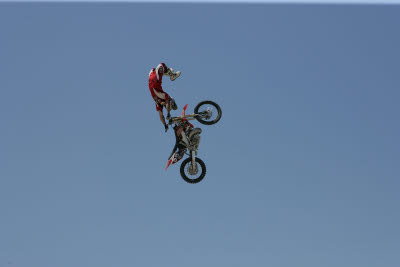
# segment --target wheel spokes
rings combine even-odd
[[[214,116],[212,115],[217,114],[217,112],[213,112],[214,106],[210,105],[206,105],[204,106],[205,110],[200,111],[199,113],[199,115],[200,113],[205,120],[209,120]],[[213,120],[216,118],[211,119]]]

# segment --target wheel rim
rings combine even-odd
[[[186,177],[191,180],[194,180],[200,178],[201,174],[202,174],[203,170],[200,164],[197,163],[193,166],[191,162],[189,162],[185,167],[184,169]]]
[[[218,111],[213,104],[205,104],[201,106],[200,105],[198,112],[199,114],[203,114],[205,115],[201,116],[201,120],[206,121],[213,121],[217,119],[218,115]]]

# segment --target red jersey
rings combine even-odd
[[[155,88],[155,89],[163,91],[162,86],[162,75],[159,75],[155,68],[152,68],[149,74],[149,89],[151,89]]]
[[[151,94],[153,98],[156,103],[156,110],[158,111],[162,111],[163,105],[168,101],[169,97],[167,93],[163,91],[162,86],[162,75],[159,75],[156,69],[153,68],[150,72],[149,75],[149,89]]]

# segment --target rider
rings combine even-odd
[[[170,109],[176,110],[177,108],[176,104],[173,98],[170,97],[167,93],[163,91],[162,86],[162,79],[163,75],[169,76],[171,81],[173,81],[180,76],[181,72],[180,71],[174,72],[172,68],[168,68],[165,63],[160,63],[156,68],[152,68],[149,74],[149,89],[152,96],[156,104],[156,109],[159,113],[160,119],[163,124],[165,128],[166,133],[168,129],[168,126],[165,120],[163,113],[163,108],[165,105],[167,112],[167,121],[170,117]]]

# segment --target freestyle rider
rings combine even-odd
[[[163,107],[165,106],[167,113],[167,121],[171,117],[170,112],[171,108],[176,111],[177,106],[173,98],[170,97],[167,93],[163,91],[162,84],[162,79],[163,75],[169,76],[171,81],[173,81],[180,76],[181,72],[180,71],[174,72],[173,68],[168,68],[165,63],[160,63],[156,68],[152,68],[149,74],[149,89],[152,97],[155,102],[156,108],[159,114],[161,122],[163,123],[166,133],[168,129],[168,124],[166,123],[165,118],[163,114]]]

